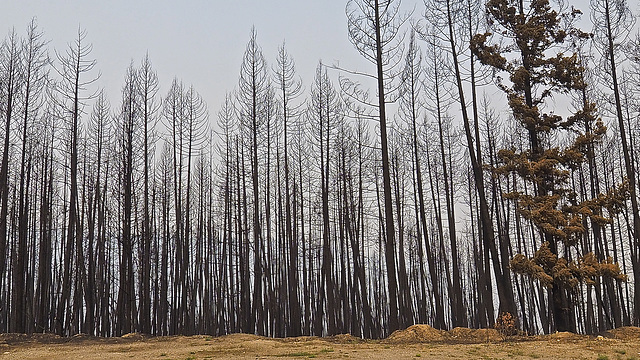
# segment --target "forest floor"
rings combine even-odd
[[[349,335],[340,335],[326,338],[306,337],[275,339],[243,334],[237,334],[219,337],[197,336],[148,337],[137,334],[130,334],[117,338],[99,338],[83,335],[67,338],[62,338],[48,334],[29,335],[17,334],[0,334],[0,359],[93,359],[97,360],[120,359],[273,359],[416,359],[420,358],[431,359],[585,359],[602,360],[609,359],[640,360],[640,328],[622,328],[610,331],[599,336],[584,336],[567,333],[559,333],[541,336],[517,336],[505,338],[492,329],[476,330],[457,328],[447,332],[436,330],[426,325],[415,325],[407,329],[396,332],[384,340],[365,340]]]

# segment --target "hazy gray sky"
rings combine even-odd
[[[251,27],[256,26],[258,41],[269,64],[274,64],[278,46],[285,40],[288,51],[293,55],[306,89],[313,78],[315,68],[320,58],[327,64],[335,61],[361,68],[366,65],[348,41],[346,26],[345,1],[336,0],[322,1],[296,0],[213,0],[209,1],[127,0],[90,1],[84,0],[0,0],[0,35],[5,36],[13,26],[19,34],[23,34],[30,19],[36,17],[40,28],[51,42],[50,50],[65,51],[66,44],[74,40],[79,26],[87,31],[87,41],[93,44],[93,55],[102,74],[97,86],[106,88],[113,107],[118,105],[125,71],[132,59],[137,65],[148,51],[161,83],[161,95],[165,94],[173,77],[180,78],[186,85],[193,84],[207,102],[211,115],[215,115],[226,91],[231,91],[237,83],[242,56],[250,34]]]
[[[113,108],[119,106],[121,89],[126,68],[133,59],[137,65],[148,51],[161,83],[160,95],[164,96],[173,78],[177,77],[188,85],[193,84],[207,102],[211,116],[214,117],[225,94],[236,86],[242,57],[252,26],[256,27],[259,43],[268,62],[273,65],[278,47],[283,41],[294,58],[306,90],[313,79],[315,68],[320,59],[329,64],[339,61],[345,67],[361,70],[370,70],[370,65],[363,60],[348,40],[345,11],[346,0],[212,0],[208,1],[130,0],[0,0],[0,34],[3,38],[13,26],[22,35],[31,18],[36,17],[40,27],[51,42],[50,50],[64,51],[68,43],[74,40],[79,26],[87,31],[87,41],[94,45],[92,56],[97,60],[97,68],[103,75],[96,86],[106,89]],[[404,8],[417,8],[413,16],[419,16],[423,11],[422,0],[403,0]],[[582,5],[582,9],[588,20],[588,6]],[[576,4],[588,4],[587,0],[578,0]]]

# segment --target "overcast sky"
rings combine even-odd
[[[173,78],[177,77],[187,85],[193,84],[207,102],[211,115],[215,114],[226,93],[236,86],[243,54],[252,26],[256,27],[259,43],[268,62],[274,64],[278,46],[286,40],[286,47],[293,57],[307,89],[313,78],[316,65],[321,58],[326,64],[339,60],[343,64],[358,67],[366,66],[348,40],[346,26],[345,1],[335,0],[321,1],[299,0],[217,0],[205,1],[127,0],[90,1],[84,0],[0,0],[0,22],[3,39],[13,26],[22,35],[30,19],[36,17],[40,28],[51,42],[50,50],[64,51],[67,44],[76,38],[79,26],[87,31],[86,40],[94,45],[92,55],[97,61],[97,68],[103,74],[97,85],[106,89],[113,107],[117,106],[126,68],[132,60],[138,64],[147,51],[160,79],[161,87],[160,93],[164,96]]]
[[[187,85],[193,85],[207,102],[210,114],[214,117],[226,93],[236,87],[242,57],[252,26],[256,27],[259,43],[268,62],[274,64],[278,46],[285,40],[287,49],[294,58],[306,90],[313,79],[315,68],[320,59],[329,64],[339,61],[343,67],[367,71],[369,66],[348,41],[344,0],[188,0],[184,1],[156,0],[107,0],[99,1],[77,0],[0,0],[0,34],[4,37],[13,26],[22,36],[30,19],[34,17],[50,42],[50,50],[64,51],[68,43],[76,38],[79,26],[87,32],[86,41],[93,44],[92,56],[97,60],[97,68],[102,74],[97,86],[106,90],[113,108],[119,106],[121,89],[126,68],[132,60],[138,65],[147,51],[160,79],[160,95],[164,96],[173,78],[177,77]],[[419,16],[423,11],[422,0],[403,0],[403,6],[408,9],[415,8],[414,16]],[[588,20],[588,7],[583,5],[582,9]],[[587,4],[587,0],[580,0],[575,3]],[[639,6],[631,4],[635,11]]]

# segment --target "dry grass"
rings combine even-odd
[[[566,333],[559,333],[545,336],[515,337],[505,338],[491,330],[475,330],[459,328],[447,332],[434,329],[425,325],[416,325],[395,333],[387,339],[378,341],[365,340],[349,335],[340,335],[326,338],[308,337],[273,339],[244,334],[237,334],[220,337],[201,336],[183,337],[149,337],[133,334],[118,338],[98,338],[83,336],[65,338],[49,335],[0,334],[0,359],[75,359],[98,360],[121,359],[199,359],[391,359],[537,359],[609,359],[640,360],[640,328],[621,328],[598,337],[583,336]]]

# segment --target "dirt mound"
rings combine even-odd
[[[612,337],[616,339],[625,340],[631,340],[640,339],[640,327],[633,327],[629,326],[627,327],[622,327],[615,329],[610,330],[605,333],[608,337]]]
[[[339,335],[330,336],[323,339],[327,340],[327,341],[339,344],[345,344],[360,343],[364,341],[362,338],[357,337],[350,334],[337,334]]]
[[[0,334],[0,343],[9,344],[18,344],[27,342],[32,341],[31,337],[29,335],[20,333],[2,333],[4,334]]]
[[[447,332],[448,338],[454,340],[467,340],[471,338],[474,333],[474,329],[460,327],[456,327]]]
[[[59,336],[55,334],[47,333],[36,333],[28,335],[29,334],[15,333],[4,333],[0,335],[0,343],[8,344],[33,343],[40,343],[44,344],[55,343],[59,343],[65,340]]]
[[[60,342],[63,338],[62,338],[56,334],[48,333],[35,333],[31,335],[31,338],[35,341],[39,343],[56,343]]]
[[[126,339],[138,341],[144,339],[144,336],[140,333],[135,332],[133,333],[128,333],[121,336],[121,338]]]
[[[400,330],[391,334],[384,342],[397,344],[410,343],[435,342],[470,343],[497,342],[505,340],[505,336],[494,329],[474,329],[457,327],[449,331],[438,330],[428,325],[414,325],[404,330]]]
[[[60,341],[67,343],[77,343],[79,344],[93,342],[117,342],[118,338],[113,337],[111,338],[99,337],[83,333],[79,333],[72,336],[66,337],[62,337]]]
[[[468,343],[488,342],[495,341],[501,341],[506,338],[495,329],[473,329],[457,327],[447,332],[447,339],[455,342]]]
[[[497,341],[501,341],[505,339],[505,336],[495,329],[489,329],[491,328],[487,329],[478,329],[474,331],[474,338],[478,340],[479,341],[488,342]]]
[[[443,341],[444,339],[444,331],[435,329],[428,325],[419,324],[417,325],[413,325],[404,330],[398,330],[392,333],[384,342],[394,343],[395,344],[428,342]]]
[[[544,335],[545,338],[550,340],[565,341],[575,341],[584,340],[587,336],[577,334],[569,332],[557,332],[548,335]]]
[[[296,337],[291,337],[279,338],[278,340],[284,343],[301,343],[313,341],[319,341],[320,338],[316,336],[300,336]]]
[[[265,338],[257,335],[241,333],[235,333],[237,334],[232,334],[221,336],[217,338],[216,339],[220,341],[233,341],[237,342],[252,341],[263,339]]]

